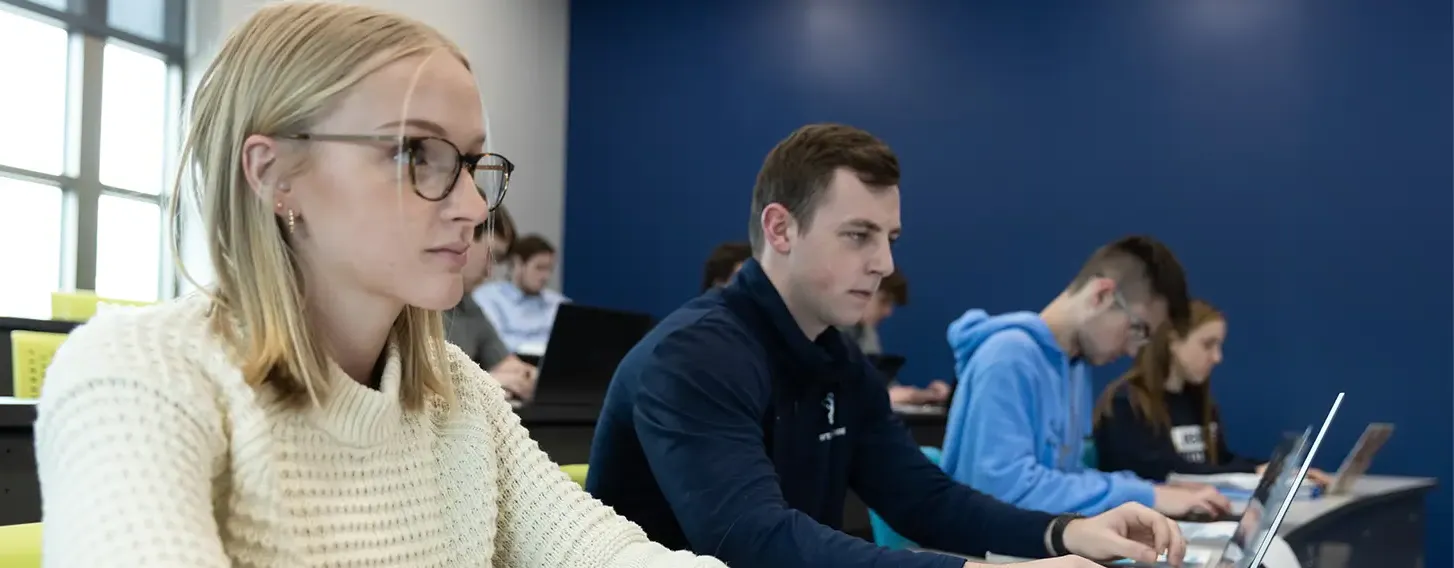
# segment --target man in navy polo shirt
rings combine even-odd
[[[901,534],[929,549],[979,556],[988,551],[1019,557],[1058,557],[1034,563],[1045,568],[1096,566],[1075,554],[1101,559],[1128,557],[1150,562],[1162,551],[1179,564],[1185,545],[1174,523],[1144,506],[1131,504],[1090,519],[1018,509],[951,480],[924,456],[891,409],[883,383],[859,349],[834,328],[859,322],[881,279],[894,270],[890,247],[900,231],[897,158],[887,146],[866,132],[842,125],[810,125],[787,137],[767,156],[754,189],[750,236],[754,255],[726,288],[711,290],[670,315],[623,359],[610,386],[593,442],[586,489],[665,545],[715,556],[733,565],[760,568],[809,566],[947,568],[973,565],[949,555],[884,549],[840,532],[845,494],[851,488]]]

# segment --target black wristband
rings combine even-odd
[[[1071,522],[1078,519],[1086,518],[1082,515],[1070,513],[1057,516],[1052,520],[1050,528],[1050,551],[1053,557],[1063,556],[1071,554],[1064,544],[1064,534],[1067,527]]]

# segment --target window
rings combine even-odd
[[[170,171],[178,146],[184,36],[182,27],[184,0],[0,0],[0,77],[25,77],[25,89],[0,89],[0,209],[0,304],[0,316],[48,318],[50,291],[88,288],[105,297],[150,301],[175,294],[175,284],[166,278],[163,205],[170,193]]]
[[[97,236],[98,242],[95,290],[100,296],[145,301],[158,300],[160,270],[135,270],[134,267],[160,267],[162,239],[160,207],[153,202],[103,194],[100,199]]]
[[[0,254],[0,272],[6,275],[0,279],[0,314],[41,319],[49,317],[49,293],[57,289],[60,282],[62,243],[62,191],[55,186],[0,177],[0,242],[5,243]]]
[[[165,182],[165,163],[168,150],[166,136],[168,121],[168,68],[162,58],[116,43],[108,43],[104,49],[99,178],[103,185],[153,195],[161,195]]]
[[[49,175],[60,175],[63,169],[65,149],[68,41],[66,30],[51,23],[0,10],[0,55],[0,77],[26,78],[26,88],[0,88],[0,124],[7,125],[6,133],[25,133],[19,136],[11,135],[0,137],[0,163]]]

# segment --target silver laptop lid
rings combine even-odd
[[[1359,478],[1363,476],[1370,466],[1374,456],[1392,435],[1395,427],[1390,423],[1373,423],[1368,425],[1364,432],[1347,456],[1336,475],[1333,484],[1328,488],[1327,495],[1339,495],[1348,493]]]
[[[1287,513],[1295,500],[1320,445],[1343,400],[1344,394],[1340,392],[1316,435],[1310,438],[1311,430],[1307,431],[1284,461],[1268,499],[1265,509],[1254,499],[1240,521],[1238,531],[1255,530],[1256,537],[1251,539],[1232,538],[1219,564],[1223,566],[1235,566],[1239,568],[1250,568],[1259,566]],[[1239,541],[1246,544],[1245,548],[1236,546]],[[1267,513],[1272,513],[1270,518],[1262,518]]]

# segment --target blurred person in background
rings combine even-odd
[[[570,300],[558,292],[546,288],[556,266],[556,249],[543,236],[532,234],[519,239],[509,250],[509,280],[488,282],[474,291],[474,299],[491,322],[507,347],[514,353],[537,355],[544,353],[559,305]]]
[[[700,292],[705,292],[711,289],[726,286],[738,272],[744,262],[751,257],[751,248],[748,242],[724,242],[715,247],[704,265]]]
[[[865,310],[862,320],[856,324],[839,329],[867,355],[883,355],[883,350],[878,329],[881,323],[893,315],[896,308],[907,306],[909,299],[909,291],[907,281],[901,270],[897,269],[883,278]],[[949,384],[941,380],[934,380],[925,388],[900,384],[896,379],[889,384],[889,394],[891,402],[898,405],[919,405],[944,404],[952,392]]]
[[[514,400],[529,400],[533,394],[537,369],[514,355],[500,338],[493,325],[469,293],[489,280],[499,259],[506,259],[517,234],[515,225],[506,208],[502,205],[490,214],[490,220],[474,227],[473,241],[463,273],[465,293],[458,304],[446,313],[446,333],[448,341],[458,346],[472,359],[499,381]]]

